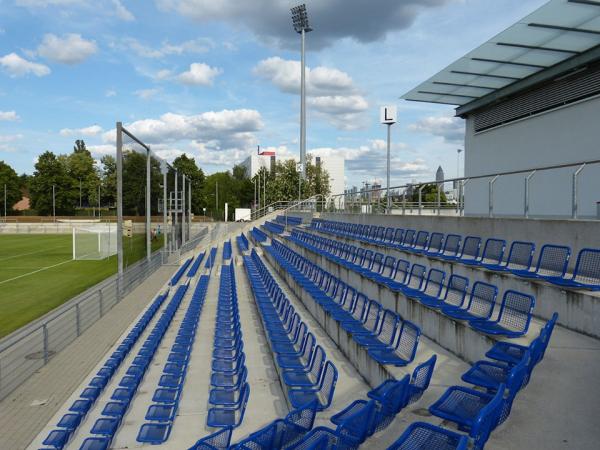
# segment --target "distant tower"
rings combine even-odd
[[[443,183],[444,181],[445,175],[444,177],[444,172],[441,166],[439,166],[436,173],[436,182],[439,183]]]

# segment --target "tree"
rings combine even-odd
[[[430,184],[424,187],[421,194],[421,201],[424,203],[437,203],[438,185]],[[412,193],[412,202],[418,203],[419,198],[419,188],[416,186]],[[441,204],[445,204],[447,200],[444,192],[442,191],[440,194],[440,198]]]
[[[116,158],[110,155],[106,155],[101,158],[102,169],[101,167],[101,182],[100,186],[101,190],[101,205],[114,205],[116,202]]]
[[[146,155],[130,150],[126,150],[123,154],[123,211],[124,215],[145,215],[146,211]],[[151,162],[151,199],[157,199],[162,196],[161,184],[162,176],[160,170],[160,163],[152,157]],[[156,214],[158,209],[157,201],[151,201],[151,214]]]
[[[48,215],[52,214],[53,210],[52,194],[54,185],[55,191],[55,203],[57,215],[67,215],[73,213],[75,203],[78,198],[76,187],[73,178],[68,175],[65,162],[65,158],[58,157],[50,151],[46,151],[38,158],[30,188],[32,207],[41,215]]]
[[[77,188],[82,191],[77,193],[81,195],[81,201],[82,205],[90,205],[90,197],[97,199],[97,188],[99,184],[99,177],[95,167],[95,162],[91,154],[87,149],[84,140],[76,140],[73,152],[67,156],[66,161],[68,175],[73,178]]]
[[[13,207],[22,197],[21,187],[22,183],[20,178],[11,166],[3,161],[0,161],[0,205],[2,205],[2,209],[0,211],[0,215],[3,215],[6,208],[7,214],[13,211]],[[5,185],[6,187],[6,204],[5,206],[4,193]]]
[[[205,204],[202,199],[202,190],[206,178],[201,168],[196,165],[194,158],[189,158],[184,154],[177,157],[173,162],[173,167],[177,170],[179,175],[183,174],[192,181],[192,212],[195,214],[202,214],[202,209]],[[169,186],[173,185],[173,181],[169,181]]]

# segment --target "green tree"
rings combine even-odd
[[[0,215],[3,215],[6,208],[7,214],[11,213],[13,207],[22,197],[21,187],[22,183],[20,178],[11,166],[3,161],[0,161],[0,205],[2,205],[2,209],[0,211]],[[6,205],[4,199],[5,185],[6,187]]]
[[[437,203],[438,186],[433,184],[429,184],[424,187],[421,194],[422,198],[421,199],[423,203]],[[412,202],[418,203],[419,198],[419,188],[415,187],[412,194]],[[440,194],[440,198],[441,204],[445,204],[447,200],[444,192],[442,191]]]
[[[95,166],[95,162],[91,154],[87,149],[84,140],[76,140],[73,152],[67,156],[66,161],[68,175],[73,178],[78,190],[77,195],[81,194],[81,204],[88,206],[92,203],[97,203],[97,189],[99,182],[99,177]],[[96,202],[91,202],[90,198],[96,199]]]
[[[100,186],[101,190],[101,206],[116,205],[116,158],[111,155],[106,155],[101,158],[101,182]]]
[[[146,155],[130,150],[125,150],[123,156],[123,211],[124,215],[145,215],[146,207]],[[151,162],[151,199],[157,199],[162,195],[161,184],[162,176],[160,170],[160,163],[152,157]],[[151,201],[151,213],[156,214],[158,209],[158,205],[156,201]]]
[[[52,197],[53,185],[55,189],[56,215],[68,215],[73,213],[75,204],[78,199],[78,195],[74,181],[72,177],[68,175],[65,162],[65,158],[58,157],[50,151],[46,151],[38,158],[30,188],[32,207],[41,215],[48,215],[52,214]]]
[[[183,174],[192,181],[192,212],[195,214],[202,214],[202,209],[205,205],[202,196],[202,191],[206,178],[202,169],[197,166],[194,158],[189,158],[184,154],[179,156],[174,160],[172,165],[176,168],[179,174]],[[169,186],[173,186],[173,181],[169,181]]]

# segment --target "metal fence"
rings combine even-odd
[[[0,401],[8,395],[36,371],[48,363],[51,358],[70,344],[123,298],[156,271],[162,264],[163,257],[160,250],[153,253],[150,260],[141,260],[125,270],[120,284],[116,274],[76,297],[50,313],[0,341]]]

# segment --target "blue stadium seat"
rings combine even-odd
[[[241,394],[237,403],[231,406],[223,407],[216,407],[208,409],[207,426],[216,428],[229,427],[238,427],[243,420],[250,392],[250,388],[248,383],[245,383],[241,390]]]
[[[469,299],[466,304],[462,306],[444,305],[441,309],[442,313],[452,318],[460,320],[483,319],[487,319],[491,316],[495,303],[498,291],[497,287],[483,282],[478,281],[473,286]]]
[[[528,330],[531,319],[533,309],[535,305],[535,299],[533,296],[521,293],[511,290],[507,290],[504,294],[498,315],[495,320],[478,319],[470,320],[469,325],[473,328],[487,334],[504,336],[513,338],[526,334]]]
[[[574,270],[572,276],[568,278],[564,275],[561,277],[546,277],[544,278],[554,284],[564,287],[576,289],[586,289],[594,291],[600,290],[600,249],[596,249],[584,248],[579,252]]]
[[[189,450],[225,450],[229,448],[232,432],[232,427],[225,427],[218,431],[197,441]]]

